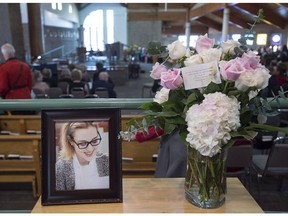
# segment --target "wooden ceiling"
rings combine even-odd
[[[264,9],[264,18],[263,23],[270,27],[272,26],[279,29],[288,29],[288,3],[121,3],[122,6],[127,8],[128,14],[128,21],[145,21],[162,20],[162,32],[165,34],[177,34],[185,32],[185,23],[189,20],[191,24],[191,33],[205,34],[209,28],[219,31],[222,29],[223,9],[226,7],[230,9],[229,24],[241,29],[245,29],[249,28],[249,23],[253,23],[253,19],[257,14],[259,9]],[[78,3],[77,6],[80,11],[92,3]]]
[[[229,24],[241,29],[245,29],[249,28],[248,23],[253,23],[253,19],[257,14],[259,9],[264,9],[264,18],[263,23],[281,29],[288,29],[288,3],[209,3],[137,3],[121,4],[128,9],[128,21],[162,20],[162,32],[168,34],[185,32],[185,22],[189,20],[191,24],[191,33],[205,33],[210,28],[221,31],[222,27],[223,9],[226,7],[230,9]]]

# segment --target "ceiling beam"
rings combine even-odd
[[[288,8],[288,3],[279,3],[280,5],[285,7]]]
[[[189,17],[190,20],[192,21],[198,19],[198,18],[206,15],[207,14],[214,12],[218,10],[220,10],[227,6],[227,4],[225,3],[207,3],[209,4],[204,4],[204,5],[199,7],[195,9],[190,10]]]
[[[230,8],[229,21],[229,23],[236,26],[236,27],[244,29],[248,29],[249,27],[249,26],[246,21],[234,15],[233,16],[233,12]],[[212,14],[214,14],[222,18],[223,18],[223,10],[216,11]]]
[[[186,19],[186,14],[182,12],[183,13],[176,12],[172,12],[166,11],[168,12],[129,12],[128,15],[128,21],[149,21],[153,20],[168,21],[174,21],[181,20],[185,21]]]
[[[285,27],[286,21],[283,19],[276,13],[270,9],[264,4],[248,3],[250,4],[241,3],[233,6],[233,7],[237,9],[241,10],[245,13],[247,13],[247,12],[255,16],[257,16],[259,8],[264,10],[264,17],[263,22],[267,23],[265,24],[273,25],[279,28],[284,29],[285,29]]]
[[[163,10],[167,8],[168,10],[173,9],[183,9],[192,8],[196,3],[161,3],[127,3],[129,4],[125,4],[125,8],[126,7],[131,10],[148,9],[156,9]]]
[[[159,8],[159,4],[157,3],[128,3],[127,6],[128,9],[157,9]]]
[[[162,30],[162,34],[174,34],[178,35],[181,34],[185,34],[185,30],[184,26],[172,26],[167,28],[163,27]],[[203,35],[207,33],[208,31],[208,27],[200,25],[194,26],[193,24],[190,29],[190,34],[194,34]]]
[[[171,9],[184,9],[191,8],[195,5],[197,4],[195,3],[166,3],[166,6],[168,10]],[[160,9],[165,9],[165,3],[160,3],[159,6]]]
[[[218,31],[222,31],[222,25],[217,22],[216,22],[213,20],[209,19],[206,17],[199,17],[196,21],[200,22],[205,25]]]

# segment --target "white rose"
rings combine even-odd
[[[264,68],[257,68],[255,71],[255,78],[257,81],[257,88],[259,89],[263,89],[267,87],[268,86],[269,78],[272,76],[269,74],[269,70],[267,68],[263,67]]]
[[[200,53],[201,58],[202,58],[204,63],[209,63],[215,61],[219,62],[222,54],[222,50],[221,48],[219,49],[215,48],[211,48],[209,49],[204,51]]]
[[[158,103],[160,104],[164,102],[168,101],[169,95],[169,91],[171,90],[163,87],[160,91],[157,91],[154,99],[153,100],[153,101]]]
[[[235,54],[234,49],[235,47],[239,47],[240,45],[241,44],[237,41],[231,40],[227,40],[229,41],[223,42],[225,41],[221,42],[221,47],[223,51],[223,53],[226,53]]]
[[[179,40],[175,41],[173,43],[168,45],[167,48],[169,51],[169,57],[174,60],[179,59],[185,56],[186,54],[187,49],[186,48]]]
[[[244,91],[248,90],[249,87],[255,87],[257,85],[257,81],[255,77],[254,71],[253,70],[250,70],[243,72],[235,82],[235,87],[239,90]]]
[[[190,66],[199,64],[203,64],[203,61],[200,55],[198,54],[191,56],[184,61],[185,66]]]
[[[235,84],[235,86],[238,90],[245,91],[250,87],[255,87],[258,89],[263,89],[267,87],[268,86],[268,82],[271,75],[269,73],[268,69],[264,68],[258,68],[255,70],[248,70],[242,73],[236,81]]]

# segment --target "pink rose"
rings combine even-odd
[[[239,58],[238,58],[231,60],[227,62],[228,61],[221,61],[219,62],[220,72],[223,77],[227,80],[236,81],[242,73],[246,71],[246,69],[243,65]]]
[[[197,39],[195,48],[198,54],[199,53],[200,53],[211,48],[213,48],[215,41],[215,39],[211,39],[207,37],[207,34],[203,35],[205,36],[199,36],[199,38]]]
[[[168,70],[165,65],[159,64],[157,61],[154,66],[153,65],[152,70],[150,76],[151,77],[156,80],[161,78],[161,73],[163,72],[167,72]]]
[[[243,54],[241,59],[242,59],[243,63],[245,60],[246,66],[246,67],[250,67],[246,69],[253,69],[262,68],[262,65],[260,63],[260,56],[257,56],[254,52],[250,51],[247,51],[249,52]]]
[[[181,69],[174,69],[172,70],[168,70],[168,72],[163,72],[161,75],[161,85],[166,88],[172,90],[176,89],[183,85],[183,80],[180,74]]]

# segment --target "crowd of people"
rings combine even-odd
[[[280,90],[283,89],[283,91],[287,91],[288,89],[288,76],[287,72],[288,68],[288,54],[287,45],[283,45],[282,47],[275,52],[270,48],[264,47],[260,47],[258,51],[258,55],[260,56],[261,62],[265,67],[269,69],[271,76],[269,80],[268,87],[263,90],[260,94],[263,96],[268,97],[273,97],[274,95],[278,95]]]
[[[39,71],[36,70],[32,71],[33,77],[33,83],[32,91],[36,91],[41,94],[46,94],[50,87],[60,87],[63,94],[71,95],[75,94],[75,91],[83,91],[85,96],[89,96],[94,95],[97,88],[103,88],[107,89],[110,98],[116,98],[116,94],[114,90],[114,84],[109,75],[106,71],[102,63],[98,62],[96,65],[97,69],[91,78],[87,71],[87,67],[81,63],[76,65],[72,64],[68,65],[67,68],[63,68],[58,74],[58,78],[52,75],[51,69],[45,68],[42,71],[42,81],[39,77]],[[38,83],[45,83],[48,85],[48,89],[44,87]]]
[[[15,49],[12,44],[7,43],[1,46],[1,51],[5,61],[0,68],[0,96],[4,99],[25,99],[36,98],[36,95],[41,94],[46,94],[51,87],[61,87],[63,94],[72,94],[73,88],[83,89],[85,95],[93,95],[95,91],[98,87],[108,89],[109,97],[114,98],[117,96],[114,90],[114,84],[101,62],[97,62],[96,65],[97,70],[92,76],[88,73],[85,64],[70,64],[55,75],[49,68],[44,68],[41,70],[34,70],[25,63],[17,59],[15,55]],[[281,89],[288,91],[288,78],[287,74],[288,62],[288,54],[287,45],[283,45],[280,49],[274,51],[269,47],[259,47],[258,54],[261,58],[261,62],[265,67],[269,69],[271,76],[268,87],[260,92],[261,95],[267,97],[271,97],[278,94]],[[155,92],[160,88],[159,83],[155,82],[152,91]]]
[[[108,89],[109,97],[115,98],[116,94],[114,90],[114,84],[106,70],[101,62],[96,63],[97,69],[92,77],[87,71],[85,64],[71,64],[59,71],[53,73],[51,69],[47,68],[43,68],[42,70],[38,70],[34,69],[24,62],[17,59],[15,54],[16,52],[14,46],[11,44],[7,43],[1,46],[1,52],[5,61],[0,67],[0,97],[3,99],[28,99],[37,98],[37,95],[46,95],[51,87],[60,87],[62,91],[62,94],[72,94],[74,89],[80,90],[84,92],[84,95],[93,95],[95,90],[99,87]]]

